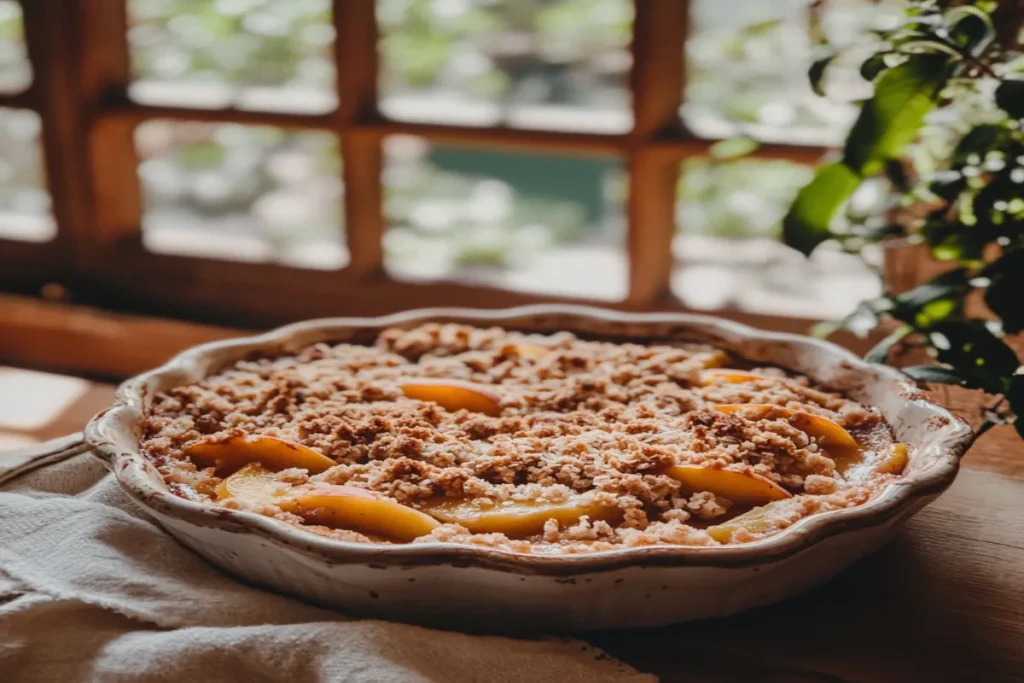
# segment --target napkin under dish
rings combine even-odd
[[[7,458],[0,452],[0,680],[20,683],[154,681],[351,681],[355,683],[467,682],[650,683],[656,678],[639,673],[580,641],[562,638],[517,639],[463,634],[375,620],[357,620],[239,583],[205,563],[156,527],[120,490],[101,464],[70,441],[62,456],[51,452],[29,472],[24,458]]]

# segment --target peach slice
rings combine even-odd
[[[704,370],[700,374],[700,379],[701,385],[706,386],[718,383],[740,383],[759,380],[766,376],[732,369],[716,368]]]
[[[716,350],[715,351],[700,353],[695,356],[702,364],[705,369],[724,368],[730,361],[729,355],[726,351]]]
[[[752,534],[758,535],[775,530],[776,526],[775,521],[771,518],[771,505],[765,505],[753,509],[730,520],[707,528],[708,535],[721,543],[728,543],[735,532],[742,529]]]
[[[588,516],[593,520],[616,522],[621,519],[622,513],[620,509],[577,499],[559,503],[552,503],[528,501],[505,501],[495,505],[481,506],[464,499],[442,499],[430,500],[422,506],[423,511],[444,522],[458,524],[475,533],[503,533],[511,538],[521,538],[542,533],[547,520],[554,519],[561,524],[575,524],[582,516]]]
[[[184,454],[204,467],[214,466],[218,471],[235,471],[248,464],[256,462],[260,463],[267,469],[275,472],[291,468],[301,468],[313,473],[323,472],[336,464],[332,459],[308,447],[271,436],[259,435],[234,436],[226,440],[217,442],[198,442],[185,449]]]
[[[500,396],[481,385],[461,381],[429,378],[425,379],[407,380],[401,383],[401,389],[407,398],[437,403],[451,413],[463,409],[492,416],[500,415]]]
[[[759,505],[768,502],[792,497],[788,491],[765,477],[752,473],[687,465],[677,465],[664,470],[666,475],[682,483],[685,487],[694,491],[708,491],[743,505]]]
[[[841,474],[860,461],[862,456],[860,445],[842,426],[827,418],[778,406],[762,404],[720,404],[712,407],[722,412],[743,414],[754,419],[761,419],[773,414],[785,417],[791,425],[816,439],[835,463],[836,469]]]
[[[897,475],[901,474],[904,470],[907,464],[908,458],[908,449],[906,443],[894,443],[891,448],[889,455],[884,458],[876,467],[876,472],[881,473]]]
[[[274,479],[274,473],[267,469],[261,463],[255,462],[246,465],[223,480],[216,488],[217,500],[232,498],[257,502],[262,501],[268,501],[280,495],[282,490]]]
[[[316,524],[365,532],[405,542],[428,534],[440,524],[432,517],[398,502],[382,494],[353,486],[320,484],[305,490],[290,499],[287,509]]]

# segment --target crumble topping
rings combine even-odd
[[[270,498],[252,500],[217,492],[228,473],[198,464],[185,452],[196,443],[215,443],[253,435],[273,437],[318,451],[336,463],[321,473],[290,467],[273,474],[275,494],[308,486],[335,485],[370,490],[416,510],[440,499],[466,501],[481,508],[517,503],[564,505],[575,500],[611,513],[601,520],[588,513],[568,522],[552,516],[525,539],[498,532],[473,532],[458,523],[442,523],[412,542],[450,542],[491,546],[519,552],[587,552],[625,546],[718,544],[720,537],[707,531],[755,507],[673,477],[668,469],[679,465],[755,475],[793,496],[770,503],[759,525],[736,528],[725,542],[745,542],[773,533],[809,515],[863,503],[890,475],[873,473],[854,482],[846,479],[825,442],[791,421],[794,411],[831,420],[871,448],[864,457],[876,457],[893,443],[887,426],[876,411],[775,368],[736,369],[754,376],[742,381],[702,381],[702,372],[731,359],[712,347],[677,343],[619,343],[581,339],[570,333],[535,335],[500,329],[429,323],[407,330],[392,328],[380,332],[373,346],[316,343],[295,354],[246,359],[201,381],[156,395],[145,425],[142,447],[177,496],[271,516],[314,532],[349,541],[388,542],[388,537],[314,522]],[[447,409],[439,403],[407,397],[402,384],[409,379],[465,382],[494,392],[496,414]],[[772,406],[759,412],[724,412],[715,406],[736,404]]]

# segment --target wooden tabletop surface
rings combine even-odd
[[[728,618],[660,629],[594,632],[580,636],[641,670],[658,674],[664,681],[677,683],[994,683],[1024,680],[1024,447],[1008,426],[987,433],[964,459],[964,469],[950,491],[913,519],[891,543],[821,587],[782,603]],[[0,368],[0,449],[54,438],[80,429],[90,416],[108,404],[114,387],[67,377]],[[942,399],[968,411],[976,398],[963,394],[945,394]]]

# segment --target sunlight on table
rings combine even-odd
[[[81,379],[19,369],[0,368],[0,429],[23,431],[32,431],[41,429],[61,415],[86,392],[90,383]]]

